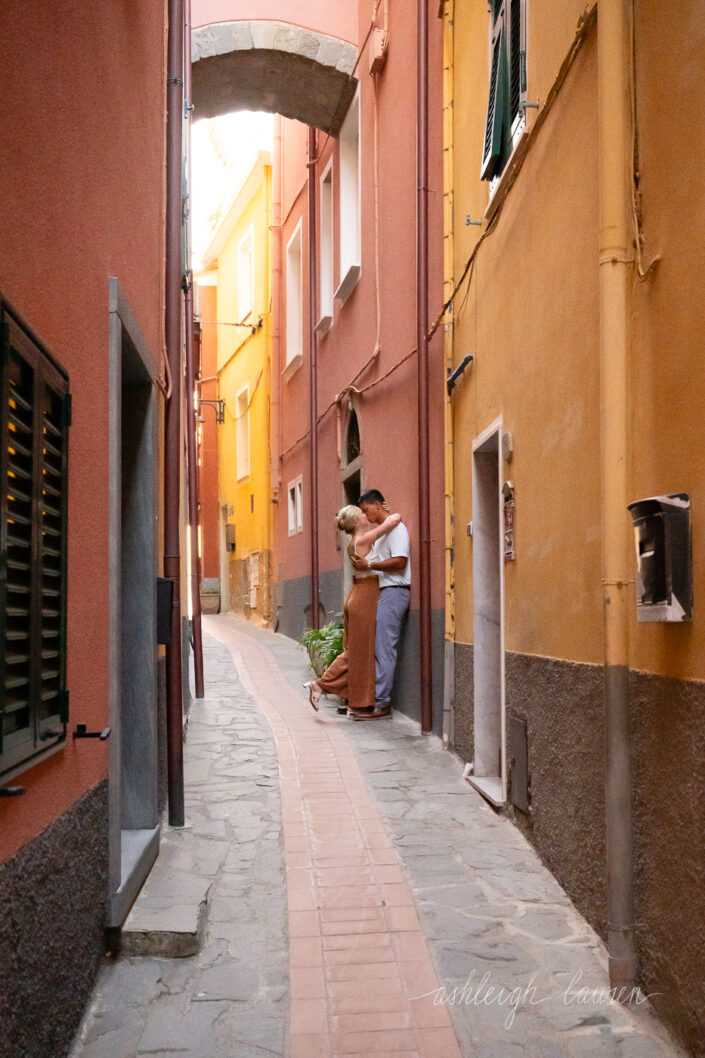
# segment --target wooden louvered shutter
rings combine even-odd
[[[481,171],[481,179],[488,180],[493,178],[501,166],[504,147],[509,131],[507,127],[508,109],[508,93],[507,44],[504,20],[504,7],[502,3],[496,11],[494,22],[492,40],[492,58],[490,76],[490,86]]]
[[[2,311],[2,406],[0,416],[2,490],[0,494],[0,725],[0,773],[6,772],[65,737],[66,708],[65,667],[66,533],[68,398],[66,380],[12,316]]]

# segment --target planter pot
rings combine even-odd
[[[220,607],[220,595],[211,593],[205,594],[201,593],[200,596],[201,610],[202,614],[218,614]]]

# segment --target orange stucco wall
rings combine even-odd
[[[108,277],[117,276],[156,358],[162,345],[162,286],[164,4],[100,5],[83,0],[61,8],[36,0],[7,0],[0,8],[0,36],[6,43],[3,65],[3,147],[0,153],[0,180],[5,206],[0,212],[0,290],[69,372],[74,405],[70,437],[68,608],[68,685],[70,693],[69,735],[64,749],[16,780],[28,789],[24,797],[0,801],[0,859],[5,859],[108,773],[108,743],[72,741],[70,733],[78,720],[95,729],[108,725],[108,486],[107,407],[108,337]]]

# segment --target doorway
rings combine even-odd
[[[109,601],[110,613],[110,761],[109,806],[110,815],[109,926],[120,926],[155,860],[159,847],[157,676],[156,591],[157,561],[156,520],[157,396],[152,380],[157,372],[156,363],[116,279],[110,279],[109,413],[110,469]]]
[[[341,454],[341,480],[343,491],[343,505],[357,505],[362,489],[361,479],[362,461],[362,453],[358,415],[355,406],[350,406],[344,449]],[[348,535],[340,530],[340,546],[343,553],[343,601],[347,596],[352,586],[353,570],[347,553]]]
[[[494,421],[473,443],[472,483],[473,521],[474,707],[474,773],[470,780],[471,784],[495,806],[503,805],[506,798],[504,619],[504,576],[501,478],[502,467],[501,449],[502,419]]]

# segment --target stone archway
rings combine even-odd
[[[240,109],[276,112],[320,129],[332,135],[337,135],[354,94],[357,82],[353,75],[358,49],[346,41],[308,29],[277,21],[232,21],[214,23],[192,30],[192,94],[195,119],[210,117]]]

